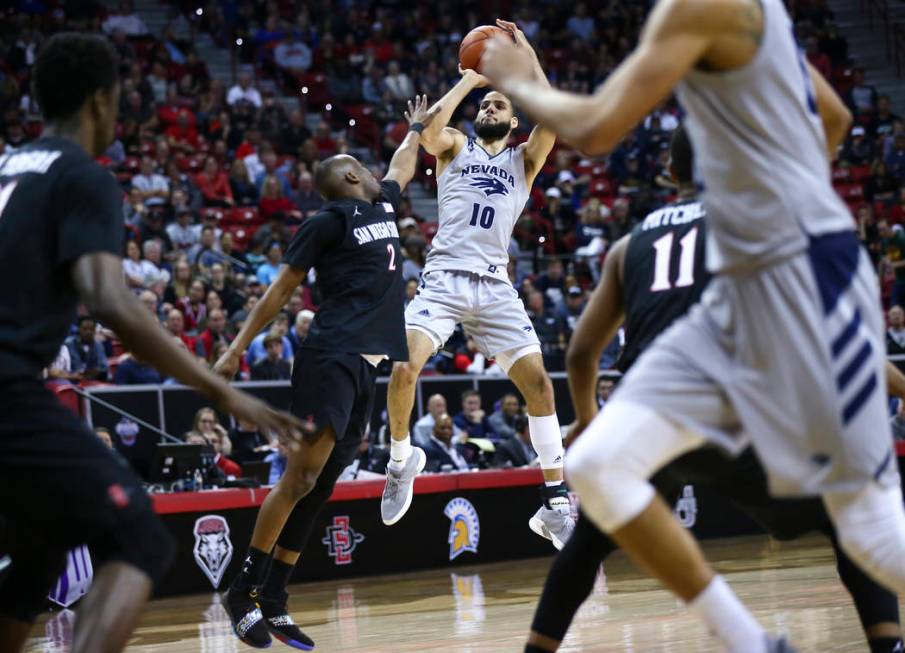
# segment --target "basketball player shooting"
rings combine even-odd
[[[484,95],[474,125],[477,138],[472,139],[447,124],[456,108],[472,90],[486,86],[486,79],[473,70],[465,69],[460,80],[434,107],[439,113],[422,135],[422,146],[437,158],[439,227],[426,262],[419,292],[405,311],[409,361],[395,363],[388,390],[388,405],[392,440],[390,461],[381,508],[383,522],[390,525],[399,521],[410,507],[414,477],[425,467],[425,453],[410,443],[409,429],[417,378],[428,358],[446,342],[459,322],[487,357],[496,359],[523,395],[527,404],[532,444],[539,457],[545,481],[545,503],[529,521],[530,528],[561,548],[573,529],[568,495],[563,483],[563,446],[551,382],[544,369],[539,342],[523,305],[507,277],[508,248],[515,222],[525,206],[532,183],[555,143],[554,133],[542,127],[534,127],[526,144],[513,148],[506,146],[512,130],[519,125],[509,98],[493,90]],[[498,20],[497,24],[531,64],[530,76],[540,87],[549,85],[530,44],[514,23]]]
[[[883,325],[877,280],[868,257],[859,244],[849,210],[832,189],[827,154],[832,158],[851,124],[851,116],[827,82],[806,61],[795,43],[789,17],[781,0],[663,0],[651,12],[638,45],[593,96],[579,96],[550,89],[535,80],[530,59],[503,39],[493,39],[484,53],[483,69],[489,80],[532,118],[590,154],[607,153],[675,88],[688,117],[687,124],[706,191],[703,198],[710,235],[707,266],[716,276],[691,314],[677,321],[642,355],[609,402],[570,450],[567,470],[588,517],[645,568],[689,604],[730,651],[789,651],[784,641],[768,637],[721,578],[714,575],[693,538],[681,528],[647,479],[677,456],[710,442],[736,455],[750,442],[768,473],[771,493],[781,496],[821,495],[837,531],[841,546],[864,571],[899,594],[905,590],[905,512],[887,415]]]

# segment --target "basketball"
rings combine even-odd
[[[480,62],[487,39],[493,38],[497,34],[507,34],[507,32],[499,27],[488,25],[484,25],[472,29],[464,38],[461,42],[459,49],[459,62],[462,69],[472,69],[480,73]]]

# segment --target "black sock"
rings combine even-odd
[[[545,485],[541,487],[541,496],[545,507],[550,508],[550,500],[562,497],[568,499],[568,490],[563,482],[559,482],[557,485],[549,486]]]
[[[290,578],[295,566],[273,558],[270,569],[263,586],[261,594],[266,598],[273,599],[279,599],[283,598],[285,590],[289,582]]]
[[[232,588],[238,591],[246,591],[260,586],[264,579],[270,558],[270,554],[250,546],[241,570],[231,584]]]
[[[868,641],[871,653],[898,653],[904,651],[902,640],[901,638],[889,637],[883,637],[870,639]]]
[[[549,650],[540,647],[536,645],[530,644],[525,645],[524,653],[549,653]]]

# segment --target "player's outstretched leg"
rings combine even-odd
[[[394,365],[388,389],[388,407],[390,432],[392,437],[390,459],[387,469],[386,483],[381,502],[381,516],[385,525],[393,525],[403,517],[409,508],[412,500],[414,479],[423,469],[426,463],[426,456],[422,449],[411,445],[410,429],[411,415],[414,404],[418,376],[430,356],[436,349],[435,343],[423,332],[413,329],[407,329],[409,362],[398,362]]]
[[[526,353],[514,360],[507,372],[510,378],[525,398],[527,404],[530,436],[533,447],[537,453],[545,480],[542,497],[543,504],[529,521],[529,526],[536,534],[551,540],[557,549],[562,549],[574,529],[574,522],[571,515],[571,505],[564,482],[563,471],[564,452],[560,427],[555,411],[555,404],[552,384],[544,368],[542,356],[535,346],[526,349],[531,353]],[[506,361],[505,354],[498,357],[498,361]]]
[[[255,648],[268,648],[271,644],[269,630],[259,603],[259,591],[271,562],[271,553],[290,515],[299,501],[314,489],[321,472],[334,448],[336,440],[332,427],[326,427],[313,436],[302,441],[299,449],[290,453],[286,471],[272,491],[268,494],[259,511],[248,552],[240,572],[232,581],[224,599],[224,606],[230,617],[234,632],[244,644]]]
[[[566,473],[581,497],[583,512],[603,531],[610,534],[619,546],[643,569],[659,580],[688,604],[691,610],[699,615],[729,651],[762,652],[791,650],[781,641],[769,639],[722,578],[713,573],[694,539],[674,518],[669,508],[647,480],[658,469],[685,452],[703,444],[701,436],[677,428],[644,406],[616,398],[608,403],[570,449],[566,462]]]

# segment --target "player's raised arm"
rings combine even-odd
[[[211,399],[223,410],[241,419],[258,424],[262,430],[275,432],[288,438],[304,429],[301,421],[289,414],[274,410],[261,401],[230,386],[195,360],[187,351],[175,345],[172,339],[141,304],[134,294],[128,291],[122,280],[122,259],[108,252],[97,252],[80,256],[72,265],[72,280],[81,300],[91,312],[113,328],[129,350],[140,358],[151,362],[163,375],[175,377],[184,384],[192,386]]]
[[[426,128],[422,134],[421,143],[427,152],[441,159],[451,159],[465,143],[466,137],[458,130],[447,126],[455,110],[464,99],[472,90],[486,86],[487,82],[486,78],[473,70],[460,68],[461,78],[446,94],[431,107],[430,112],[437,112],[430,129]]]
[[[615,243],[606,256],[600,282],[593,293],[585,310],[577,324],[568,348],[566,364],[570,391],[576,416],[576,426],[570,437],[574,437],[586,427],[598,412],[596,389],[599,362],[603,349],[616,335],[624,320],[625,312],[623,293],[623,263],[631,236],[627,235]]]
[[[403,191],[414,175],[418,160],[419,147],[422,141],[422,133],[429,129],[440,110],[436,105],[428,111],[427,96],[416,96],[415,101],[408,100],[408,109],[404,114],[406,119],[409,123],[409,131],[391,159],[387,173],[384,179],[396,181]]]
[[[549,154],[554,147],[556,136],[554,132],[541,125],[536,125],[533,129],[527,142],[522,146],[525,151],[525,175],[529,188],[539,172],[543,167]],[[539,58],[522,30],[513,22],[496,19],[497,26],[508,31],[514,36],[517,46],[522,48],[531,53],[535,81],[548,88],[550,87],[549,81],[540,64]]]
[[[842,100],[831,86],[814,66],[807,62],[807,65],[815,93],[817,108],[823,124],[827,145],[828,156],[831,161],[835,159],[838,148],[848,135],[852,120],[852,114]]]
[[[555,90],[535,79],[534,67],[529,55],[507,39],[495,38],[486,46],[482,60],[482,69],[492,85],[506,95],[534,121],[551,129],[572,145],[590,154],[601,154],[612,150],[625,135],[670,94],[677,83],[707,52],[716,38],[735,28],[740,21],[738,4],[730,0],[666,0],[656,5],[643,31],[639,45],[593,95],[585,96]]]

